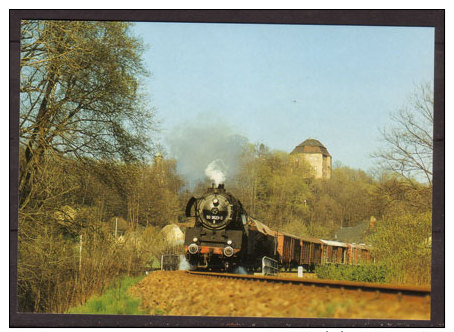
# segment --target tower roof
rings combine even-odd
[[[330,155],[328,151],[324,145],[319,141],[315,139],[309,138],[304,141],[300,144],[296,146],[290,154],[307,153],[320,153],[327,156],[331,156]]]

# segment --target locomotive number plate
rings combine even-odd
[[[222,221],[224,218],[223,216],[215,215],[214,216],[210,215],[206,215],[206,219],[208,220],[212,220],[214,221],[218,220]]]

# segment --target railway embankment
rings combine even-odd
[[[400,294],[389,294],[385,293],[324,287],[314,287],[309,285],[284,283],[273,283],[255,280],[243,280],[207,277],[200,275],[193,275],[180,271],[157,271],[148,276],[130,288],[129,292],[133,295],[141,298],[141,309],[152,315],[203,316],[270,317],[317,318],[384,319],[430,320],[430,296],[420,297],[413,297]]]

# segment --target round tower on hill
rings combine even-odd
[[[315,179],[316,178],[330,179],[331,175],[332,167],[332,160],[331,156],[325,146],[319,141],[315,139],[309,138],[300,144],[296,146],[290,154],[298,161],[301,160],[306,160],[311,166],[314,172]]]

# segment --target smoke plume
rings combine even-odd
[[[205,173],[215,184],[217,186],[220,184],[225,182],[227,170],[225,166],[225,165],[221,159],[216,159],[209,164],[205,170]]]
[[[245,137],[234,133],[234,131],[222,121],[213,119],[213,114],[200,116],[193,122],[178,126],[171,131],[166,140],[170,150],[170,156],[176,159],[177,163],[177,172],[185,178],[191,188],[198,182],[206,179],[207,177],[217,184],[222,183],[235,175],[238,169],[239,159],[244,147],[248,141]]]

